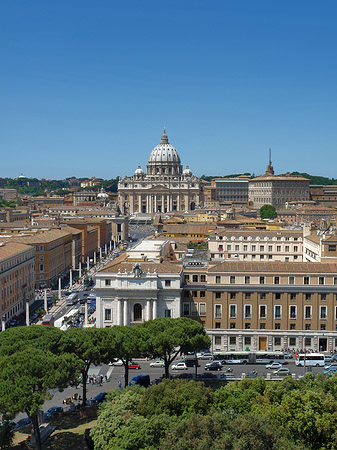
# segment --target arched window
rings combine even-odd
[[[134,317],[134,321],[141,321],[142,319],[142,307],[139,303],[135,304],[133,309]]]

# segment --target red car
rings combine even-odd
[[[134,369],[138,370],[141,369],[140,365],[135,363],[129,363],[128,368],[130,369]]]

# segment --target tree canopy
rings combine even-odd
[[[260,212],[260,217],[263,219],[273,219],[277,217],[277,214],[274,206],[272,205],[263,205],[260,209],[259,214]]]

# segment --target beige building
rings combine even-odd
[[[7,242],[2,242],[0,245],[0,305],[1,315],[6,322],[24,312],[26,307],[26,301],[30,302],[34,301],[35,267],[35,261],[34,250],[32,246],[26,245],[21,243]]]
[[[303,237],[303,261],[316,262],[337,262],[337,235],[322,234],[318,235],[312,234]]]
[[[310,200],[310,180],[298,175],[292,175],[288,173],[284,175],[274,175],[274,171],[270,161],[265,173],[266,174],[249,180],[248,196],[250,204],[255,208],[259,208],[267,204],[273,205],[277,210],[285,207],[286,203],[293,202],[307,201]]]
[[[337,347],[337,264],[284,262],[259,262],[251,263],[242,261],[234,262],[228,261],[209,266],[209,268],[188,265],[184,267],[184,288],[182,302],[182,315],[196,319],[204,325],[212,340],[212,350],[244,350],[248,348],[253,351],[257,350],[312,349],[316,351],[334,351]]]
[[[201,181],[194,175],[187,165],[184,171],[177,150],[168,142],[168,138],[164,130],[160,143],[151,152],[145,174],[139,165],[133,176],[120,179],[118,185],[118,201],[120,209],[123,214],[145,213],[154,214],[160,212],[164,212],[193,210],[201,203]]]
[[[303,238],[302,231],[288,230],[236,230],[224,230],[218,229],[210,235],[208,243],[209,251],[211,260],[222,260],[227,259],[253,261],[283,261],[287,262],[296,261],[302,261],[302,254],[303,250],[302,245]]]

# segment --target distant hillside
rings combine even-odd
[[[312,185],[336,185],[337,183],[337,179],[331,178],[331,179],[326,177],[320,176],[311,175],[306,173],[292,172],[292,174],[299,175],[300,175],[306,178],[310,179]]]
[[[237,177],[241,175],[245,175],[250,177],[254,177],[256,175],[249,173],[243,173],[245,174],[240,173],[238,174],[222,175],[214,176],[210,176],[202,175],[200,178],[206,181],[210,181],[215,178],[233,178]]]

